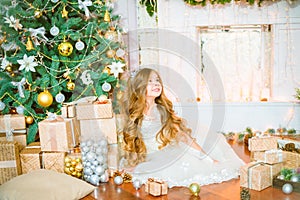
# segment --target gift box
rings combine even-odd
[[[97,119],[101,119],[112,118],[113,116],[112,102],[108,99],[105,101],[101,101],[103,102],[98,101],[90,102],[83,102],[76,104],[76,109],[77,119],[80,120]]]
[[[109,144],[113,144],[117,143],[117,139],[116,122],[115,117],[108,119],[96,119],[84,120],[80,120],[80,129],[81,137],[84,138],[91,138],[100,139],[104,137],[106,138]]]
[[[284,168],[288,168],[291,169],[300,167],[300,154],[295,152],[283,151],[285,157],[285,161],[283,162],[283,166]]]
[[[22,170],[22,174],[25,174],[31,171],[43,168],[42,165],[42,154],[40,146],[26,146],[20,153],[20,157]]]
[[[15,141],[19,142],[24,148],[27,144],[26,135],[26,128],[25,117],[22,115],[15,114],[13,115],[7,114],[9,115],[0,115],[0,141]]]
[[[268,150],[277,149],[277,137],[267,136],[263,136],[265,137],[253,137],[249,139],[248,146],[249,151],[264,151]]]
[[[149,178],[145,185],[145,192],[150,194],[154,196],[158,196],[167,194],[168,192],[168,184],[164,181],[160,180],[156,180],[152,178]]]
[[[273,164],[283,162],[285,161],[285,155],[282,150],[277,149],[277,150],[258,151],[253,151],[251,152],[251,156],[252,160],[257,161],[261,161],[269,164]]]
[[[64,118],[72,118],[76,117],[76,112],[75,105],[70,103],[64,103],[63,105],[62,103],[61,112],[61,116]]]
[[[270,167],[265,164],[261,162],[250,162],[240,168],[240,186],[251,189],[255,190],[260,191],[272,185],[272,183]]]
[[[274,176],[280,172],[283,168],[283,163],[281,162],[282,163],[270,164],[266,164],[266,166],[270,168],[270,176],[271,180],[272,180]]]
[[[66,152],[42,152],[43,164],[43,168],[50,170],[57,171],[57,172],[64,173],[64,161],[66,154]]]
[[[79,144],[79,139],[80,133],[79,122],[75,119],[77,118],[65,118],[57,117],[57,118],[53,120],[49,120],[47,119],[42,121],[38,123],[39,133],[41,146],[41,150],[44,151],[59,151],[66,152],[74,147]]]
[[[11,142],[12,141],[0,141],[0,185],[21,174],[21,166],[20,159],[19,155],[21,147],[19,143],[15,141]]]

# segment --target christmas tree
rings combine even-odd
[[[93,1],[89,0],[1,0],[0,21],[0,41],[1,49],[0,56],[1,60],[0,79],[0,114],[15,113],[24,114],[28,128],[27,143],[35,141],[38,130],[38,122],[46,118],[48,112],[60,114],[60,109],[63,103],[75,101],[85,96],[92,96],[114,98],[114,93],[120,89],[119,76],[126,70],[124,45],[121,38],[122,30],[119,26],[120,15],[113,15],[113,2],[98,0]]]

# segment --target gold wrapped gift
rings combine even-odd
[[[158,196],[167,194],[168,192],[168,185],[165,181],[153,179],[154,178],[149,178],[145,185],[145,192],[150,194],[154,196]]]
[[[15,141],[19,142],[24,148],[27,144],[26,136],[26,128],[25,117],[22,115],[15,114],[13,115],[8,114],[6,115],[0,115],[0,141]]]
[[[272,185],[271,172],[271,171],[270,167],[265,164],[261,162],[252,162],[245,165],[240,168],[240,186],[251,189],[255,190],[260,191]]]
[[[277,137],[269,136],[263,136],[261,137],[253,137],[249,139],[248,146],[249,151],[264,151],[268,150],[277,149],[278,146],[277,141],[278,138]]]
[[[19,143],[15,141],[11,142],[12,141],[0,141],[0,185],[21,174],[21,165],[19,155],[21,147]]]
[[[59,151],[66,152],[74,147],[79,144],[79,140],[80,132],[78,121],[74,118],[65,118],[57,117],[57,118],[53,120],[49,120],[47,119],[42,121],[38,123],[40,140],[41,144],[41,150],[44,151]]]
[[[108,99],[105,101],[101,101],[103,102],[98,101],[90,102],[86,102],[78,103],[76,106],[76,111],[77,119],[79,120],[98,119],[103,119],[112,118],[113,116],[112,102]]]
[[[254,161],[261,161],[270,164],[280,163],[285,161],[286,157],[283,151],[279,149],[275,149],[277,150],[258,151],[255,151],[251,152],[251,156]]]

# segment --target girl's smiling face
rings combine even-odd
[[[147,87],[147,91],[146,96],[149,97],[153,97],[155,98],[161,95],[162,89],[162,87],[161,82],[159,77],[155,72],[151,72],[150,76],[149,77]]]

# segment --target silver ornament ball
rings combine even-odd
[[[85,45],[82,41],[79,41],[75,43],[75,48],[80,51],[84,49]]]
[[[23,106],[20,106],[16,107],[16,112],[21,115],[25,114],[24,113],[24,107]]]
[[[140,180],[137,179],[132,182],[133,186],[137,191],[141,186],[142,185]]]
[[[56,102],[61,103],[65,101],[65,97],[62,93],[58,93],[55,97]]]
[[[295,175],[291,175],[293,176],[291,177],[290,181],[295,182],[300,182],[299,176]]]
[[[53,36],[57,36],[59,33],[59,28],[55,26],[53,26],[50,30],[50,34]]]
[[[111,89],[111,85],[109,83],[105,82],[104,82],[102,86],[102,90],[106,92],[109,92]]]
[[[123,178],[120,176],[116,176],[114,179],[114,183],[118,185],[121,185],[123,182]]]
[[[4,110],[5,109],[5,105],[1,100],[0,102],[0,111]]]
[[[282,190],[285,194],[289,194],[293,192],[293,186],[289,183],[287,183],[282,186]]]

